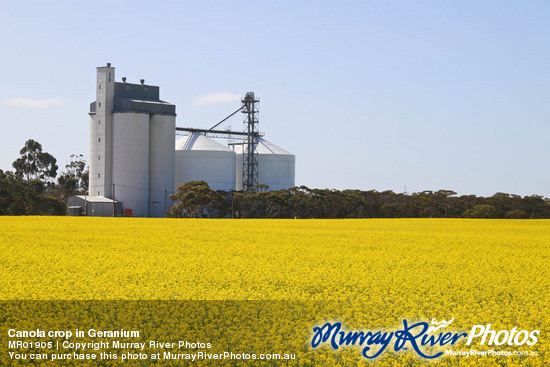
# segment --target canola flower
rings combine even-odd
[[[191,334],[209,338],[222,349],[230,347],[245,350],[276,350],[281,345],[290,345],[298,354],[298,360],[287,365],[313,366],[322,365],[348,366],[366,362],[360,355],[360,349],[351,347],[336,351],[326,348],[311,351],[307,344],[312,325],[338,318],[350,329],[364,330],[397,327],[405,317],[410,320],[455,319],[452,328],[468,331],[472,325],[491,323],[496,330],[517,327],[542,330],[536,346],[523,349],[538,353],[537,357],[445,357],[429,364],[466,366],[475,365],[544,366],[550,364],[550,323],[547,316],[550,312],[550,220],[383,219],[355,220],[192,220],[170,219],[17,217],[1,217],[0,222],[0,299],[4,300],[4,312],[12,317],[19,312],[24,300],[52,301],[44,311],[43,321],[53,324],[60,313],[80,315],[74,303],[60,301],[86,301],[99,309],[88,319],[80,317],[79,323],[109,328],[114,320],[147,329],[144,323],[155,324],[151,336],[166,337],[182,326],[175,314],[202,328],[186,330]],[[413,366],[424,362],[412,353],[389,353],[376,360],[376,366]],[[36,313],[41,306],[31,304],[32,312]],[[31,316],[21,324],[33,324]],[[454,350],[468,350],[463,344]]]

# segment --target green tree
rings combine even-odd
[[[175,203],[168,214],[172,217],[182,218],[223,217],[225,214],[223,197],[217,192],[209,187],[207,183],[203,181],[192,181],[178,187],[176,193],[170,196]]]
[[[523,210],[518,210],[520,209],[516,210],[508,211],[506,214],[506,218],[509,219],[523,219],[527,218],[527,213]]]
[[[479,218],[488,219],[495,218],[496,214],[496,210],[493,206],[489,205],[476,205],[473,209],[469,209],[464,212],[464,217],[469,218]]]
[[[61,174],[57,179],[58,182],[56,190],[57,197],[64,201],[65,201],[70,197],[78,194],[87,192],[88,182],[88,176],[89,172],[85,161],[82,154],[77,155],[73,154],[71,157],[71,162],[65,166],[67,170]]]
[[[26,140],[26,142],[24,147],[20,150],[21,157],[14,161],[12,165],[15,170],[15,174],[23,178],[28,181],[33,180],[39,180],[43,182],[48,182],[56,177],[58,168],[56,159],[50,154],[42,151],[42,145],[38,142],[32,139]]]
[[[8,171],[4,172],[0,170],[0,215],[63,215],[67,212],[65,203],[51,196],[44,195],[45,187],[44,183],[38,180],[25,181],[20,176]]]
[[[533,219],[548,218],[550,215],[550,207],[548,199],[545,200],[542,196],[536,195],[529,196],[525,196],[522,201],[523,201],[525,208],[524,210],[527,212],[529,218]]]

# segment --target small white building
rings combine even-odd
[[[68,215],[79,216],[114,216],[113,215],[119,216],[123,214],[122,203],[100,196],[93,196],[75,195],[77,196],[70,197],[67,202],[68,211]]]

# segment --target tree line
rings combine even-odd
[[[175,204],[169,213],[170,217],[205,218],[325,218],[329,219],[344,218],[482,218],[533,219],[550,218],[550,200],[538,195],[524,196],[502,193],[497,193],[490,197],[481,197],[474,195],[457,196],[456,192],[447,190],[427,191],[412,194],[396,193],[392,191],[379,191],[312,189],[305,186],[293,187],[286,190],[267,191],[265,185],[261,185],[251,192],[232,192],[212,190],[205,181],[193,181],[179,187],[171,197]]]
[[[537,195],[525,196],[503,193],[497,193],[489,198],[472,195],[458,196],[456,192],[447,190],[425,191],[411,194],[397,193],[392,191],[311,189],[305,186],[294,187],[284,190],[271,190],[265,185],[259,184],[251,192],[215,191],[204,181],[193,181],[180,186],[171,198],[175,205],[167,212],[167,216],[182,218],[371,218],[482,218],[536,219],[550,218],[550,199]],[[57,161],[52,155],[44,151],[41,144],[30,138],[20,151],[20,157],[12,163],[14,171],[0,171],[0,215],[66,215],[66,200],[71,196],[87,194],[89,171],[82,154],[71,155],[71,161],[59,175]]]
[[[71,156],[71,162],[65,166],[65,170],[58,176],[57,160],[50,153],[43,151],[42,144],[30,138],[20,151],[20,157],[11,164],[15,171],[6,171],[0,170],[0,215],[66,215],[66,202],[69,197],[86,192],[88,185],[88,171],[86,163],[81,154]]]

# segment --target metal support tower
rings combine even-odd
[[[256,99],[253,92],[247,92],[241,100],[242,106],[231,114],[209,129],[203,129],[180,127],[176,127],[176,134],[198,133],[215,138],[235,139],[240,142],[229,142],[228,145],[242,145],[243,149],[243,191],[248,191],[255,190],[255,187],[258,183],[258,154],[256,150],[259,138],[265,135],[259,129],[259,114],[258,107],[259,99]],[[243,115],[244,131],[218,130],[214,129],[240,111]]]
[[[244,132],[247,134],[245,143],[243,147],[243,191],[250,191],[255,189],[255,187],[258,183],[258,154],[256,150],[259,132],[259,114],[258,107],[259,99],[256,99],[253,92],[247,92],[244,98],[242,98],[243,107],[241,111],[243,114]]]

